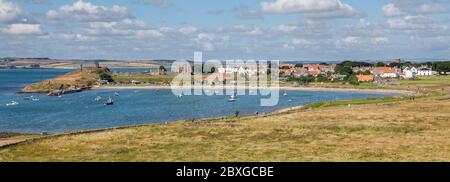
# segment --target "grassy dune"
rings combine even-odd
[[[223,119],[209,119],[195,122],[187,121],[180,121],[165,125],[154,125],[134,127],[82,134],[62,135],[8,147],[0,150],[0,161],[450,161],[450,116],[449,77],[432,77],[414,81],[401,81],[397,88],[409,90],[418,89],[425,95],[414,100],[406,98],[371,99],[356,101],[337,101],[308,107],[308,109],[300,108],[258,117],[245,117],[238,121],[231,117]]]
[[[62,84],[64,89],[68,88],[72,86],[82,87],[86,87],[91,86],[97,83],[99,79],[99,75],[98,74],[94,72],[90,72],[74,71],[58,77],[51,79],[43,81],[26,86],[24,90],[29,91],[37,91],[48,92],[54,90],[60,89],[60,88]]]

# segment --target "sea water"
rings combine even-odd
[[[142,124],[160,123],[178,120],[187,120],[203,118],[229,116],[239,111],[241,115],[249,115],[257,112],[261,113],[270,112],[275,110],[317,102],[337,100],[383,97],[393,95],[384,93],[312,91],[287,91],[288,97],[283,96],[284,91],[280,92],[279,104],[272,107],[260,107],[260,100],[266,96],[238,96],[236,102],[228,102],[229,97],[224,95],[208,96],[186,96],[180,97],[173,95],[171,90],[165,89],[94,90],[65,95],[61,97],[51,97],[39,94],[23,95],[16,94],[24,85],[64,74],[72,70],[42,69],[17,70],[0,70],[0,132],[8,131],[13,132],[28,132],[32,133],[49,132],[53,133],[124,126]],[[114,99],[114,105],[108,106],[104,104],[108,98]],[[5,106],[13,100],[20,104],[13,106]],[[100,101],[94,100],[98,96],[102,97]],[[28,98],[32,96],[39,99],[32,100]],[[119,92],[119,96],[115,96],[115,92]]]

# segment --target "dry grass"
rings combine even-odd
[[[74,71],[58,77],[29,85],[25,87],[25,90],[30,91],[49,91],[59,89],[62,84],[64,89],[68,88],[72,86],[83,87],[91,86],[97,83],[99,79],[99,77],[97,73],[93,72],[88,72]]]
[[[393,104],[356,106],[350,109],[346,108],[333,108],[325,110],[301,112],[263,117],[249,117],[233,124],[210,120],[193,123],[182,121],[167,125],[156,125],[114,130],[96,133],[61,136],[30,143],[26,143],[0,150],[0,161],[450,161],[450,139],[450,99],[443,99],[438,101],[428,100],[405,101]]]

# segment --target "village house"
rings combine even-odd
[[[355,66],[357,67],[353,67],[352,70],[354,73],[362,72],[371,71],[373,70],[373,67],[365,66]]]
[[[405,67],[401,70],[403,70],[401,75],[400,76],[405,79],[410,79],[415,78],[418,72],[417,68],[413,67]]]
[[[281,65],[279,69],[279,71],[281,75],[285,75],[288,76],[293,75],[293,74],[295,71],[295,65],[291,64],[284,64],[286,65]]]
[[[307,69],[309,75],[316,77],[320,74],[322,69],[323,69],[323,65],[319,64],[306,64],[302,66],[306,69]]]
[[[374,75],[370,74],[372,75],[356,75],[357,78],[359,82],[370,82],[374,81],[374,77],[375,79]]]
[[[372,70],[372,74],[374,74],[376,76],[383,78],[397,78],[399,74],[399,72],[397,68],[389,67],[376,67]]]
[[[303,67],[296,67],[295,69],[295,73],[294,71],[293,76],[298,78],[299,77],[308,76],[309,74],[307,69]]]
[[[336,67],[336,64],[332,64],[330,65],[326,65],[322,66],[321,70],[321,74],[326,75],[331,75],[333,74]]]

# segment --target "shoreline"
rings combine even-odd
[[[402,90],[377,89],[368,89],[346,88],[334,88],[312,87],[294,87],[288,86],[290,87],[277,87],[281,90],[294,91],[314,91],[337,92],[349,92],[380,93],[384,93],[399,94],[404,96],[408,96],[417,95],[417,93],[412,91]],[[93,90],[127,90],[138,89],[143,90],[164,89],[173,89],[172,86],[97,86],[90,89]],[[210,90],[217,89],[216,87],[208,86],[194,86],[191,88],[195,89],[197,88]],[[249,89],[249,87],[243,86],[227,86],[222,89],[232,88],[243,89]],[[183,87],[173,87],[173,88],[178,89],[183,89]],[[256,88],[259,89],[274,89],[269,87],[267,88]]]

